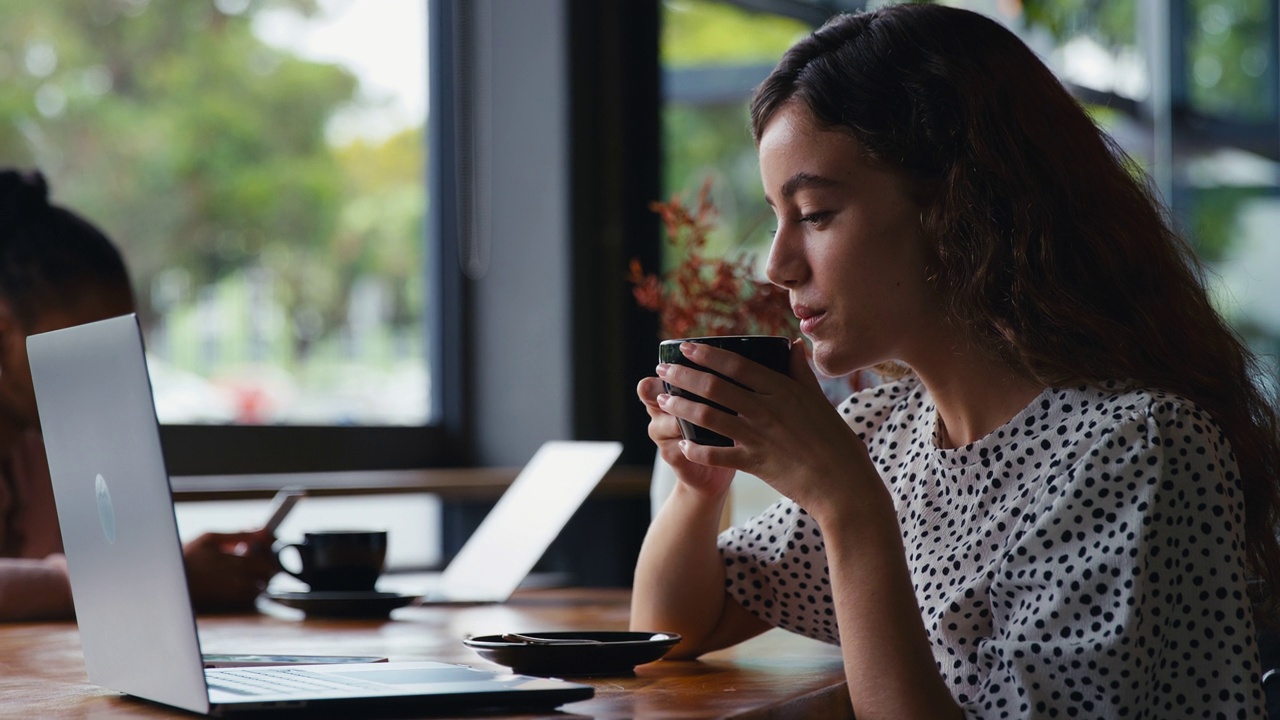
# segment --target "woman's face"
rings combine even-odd
[[[786,104],[765,127],[759,145],[760,166],[766,197],[778,220],[766,270],[770,281],[789,291],[792,309],[801,321],[801,330],[811,341],[818,370],[833,377],[893,359],[910,364],[938,342],[939,317],[927,279],[929,250],[921,227],[921,206],[911,196],[905,175],[865,158],[860,142],[842,132],[820,129],[801,102]]]
[[[0,422],[22,429],[37,427],[39,422],[32,377],[26,349],[26,339],[28,335],[51,331],[133,312],[132,300],[126,294],[105,289],[85,289],[77,300],[62,307],[50,307],[43,310],[29,324],[22,322],[7,301],[0,299]]]

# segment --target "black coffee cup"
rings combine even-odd
[[[373,590],[384,567],[387,545],[387,531],[330,530],[304,533],[304,542],[278,545],[276,549],[277,556],[289,547],[297,551],[301,564],[300,570],[295,572],[282,564],[284,571],[308,584],[312,591],[342,591],[349,592]]]
[[[710,372],[720,377],[724,376],[692,362],[680,352],[680,344],[686,342],[706,344],[735,352],[774,371],[789,374],[791,340],[783,336],[740,335],[736,336],[715,336],[666,340],[659,345],[659,359],[661,363],[682,365]],[[703,445],[723,447],[732,447],[732,439],[682,419],[678,419],[683,437],[688,441]],[[697,401],[736,415],[734,410],[663,382],[668,394]],[[746,387],[731,378],[725,378],[740,386]]]

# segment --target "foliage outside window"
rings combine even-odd
[[[1175,0],[1166,6],[1169,12],[1170,77],[1173,136],[1170,197],[1166,197],[1176,221],[1211,269],[1209,279],[1220,309],[1261,353],[1272,356],[1280,346],[1280,316],[1272,309],[1280,299],[1269,292],[1280,273],[1280,258],[1273,258],[1271,237],[1280,206],[1277,202],[1280,152],[1276,91],[1277,55],[1275,3],[1264,0]],[[1080,2],[1037,0],[1027,22],[1044,22],[1060,45],[1066,44],[1063,32],[1068,24],[1089,26],[1112,47],[1137,43],[1136,16],[1128,30],[1118,21],[1121,6],[1133,6],[1137,3],[1110,3],[1082,8]],[[1139,130],[1118,136],[1131,142],[1151,136],[1150,120],[1130,117],[1128,126]],[[1091,23],[1090,9],[1105,22]],[[1139,148],[1134,154],[1154,169]]]
[[[765,204],[759,180],[756,152],[749,130],[748,106],[751,87],[763,79],[786,48],[813,28],[788,17],[750,11],[720,0],[666,0],[662,6],[662,33],[660,55],[669,90],[678,80],[688,80],[686,94],[678,99],[668,98],[662,109],[665,195],[693,197],[709,179],[713,188],[711,200],[719,216],[707,239],[707,254],[723,255],[743,246],[757,250],[767,247],[773,217]],[[723,91],[725,80],[743,77],[749,79],[736,85],[737,95]],[[673,247],[666,260],[668,267],[679,259],[680,251]]]
[[[429,418],[423,320],[422,229],[425,209],[423,107],[402,112],[392,91],[369,85],[377,77],[353,59],[408,48],[394,63],[410,71],[407,92],[425,97],[425,0],[367,3],[315,0],[217,0],[213,2],[146,0],[46,0],[0,4],[0,164],[42,168],[51,179],[55,200],[91,218],[120,243],[132,271],[149,348],[161,421],[185,423],[421,425]],[[327,36],[340,42],[314,46]]]
[[[1275,48],[1271,45],[1276,19],[1271,9],[1274,3],[1251,0],[1195,0],[1188,4],[1185,42],[1187,70],[1186,84],[1189,107],[1196,112],[1247,121],[1266,122],[1274,118],[1276,113],[1275,68]]]

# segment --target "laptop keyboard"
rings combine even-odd
[[[206,678],[209,688],[247,696],[347,691],[382,689],[381,685],[340,677],[336,677],[293,668],[274,667],[270,668],[243,668],[206,671]]]

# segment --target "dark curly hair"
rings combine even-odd
[[[870,12],[837,16],[790,49],[755,94],[750,114],[756,142],[773,116],[786,104],[800,101],[822,127],[851,133],[871,159],[901,169],[912,181],[925,208],[921,223],[934,244],[931,280],[950,308],[952,320],[999,361],[1044,386],[1069,386],[1118,380],[1174,392],[1196,403],[1213,416],[1229,439],[1239,466],[1246,513],[1247,560],[1251,571],[1271,591],[1263,609],[1272,618],[1280,565],[1275,525],[1280,511],[1280,439],[1275,408],[1256,383],[1257,359],[1210,305],[1197,256],[1175,231],[1132,160],[1097,126],[1051,72],[1015,34],[980,14],[941,5],[895,5]]]
[[[70,307],[96,290],[107,296],[126,298],[131,306],[133,297],[129,276],[120,253],[113,243],[97,228],[71,211],[50,203],[48,185],[42,173],[6,169],[0,171],[0,293],[23,323],[30,325],[43,309],[54,307]]]

